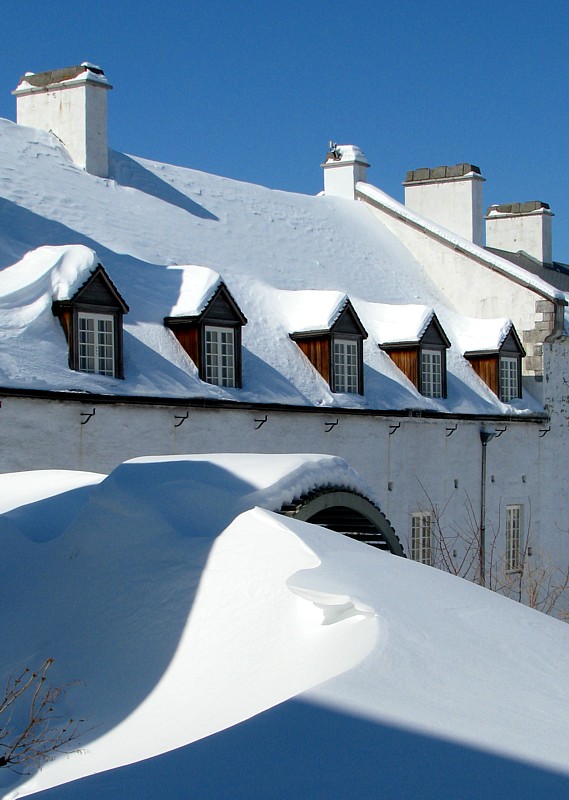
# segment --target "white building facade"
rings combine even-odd
[[[405,207],[367,182],[368,158],[355,146],[333,145],[324,162],[324,196],[315,198],[287,195],[177,168],[108,155],[106,135],[106,79],[99,68],[84,66],[24,77],[16,90],[19,124],[51,131],[36,147],[64,147],[78,169],[60,184],[73,206],[58,219],[35,224],[41,213],[31,192],[13,218],[24,242],[16,260],[6,246],[0,272],[2,371],[0,375],[1,471],[60,468],[104,472],[135,456],[216,452],[271,453],[308,452],[340,455],[366,479],[373,500],[390,521],[407,555],[480,580],[480,534],[486,583],[528,601],[541,563],[559,587],[569,560],[569,517],[563,484],[567,463],[567,402],[569,378],[565,321],[566,296],[546,272],[551,256],[551,214],[547,208],[491,208],[487,216],[488,250],[483,246],[482,175],[472,164],[416,170],[407,174]],[[56,180],[65,154],[63,150],[46,168],[37,166],[36,181]],[[503,255],[520,251],[538,262],[533,273]],[[26,133],[14,125],[8,130],[16,144]],[[146,179],[136,185],[137,169]]]

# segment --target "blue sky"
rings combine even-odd
[[[0,116],[15,119],[15,100],[10,94],[22,73],[66,66],[88,60],[101,65],[114,87],[109,100],[110,145],[117,150],[287,190],[315,193],[322,188],[321,164],[329,140],[360,145],[370,160],[369,180],[399,199],[404,196],[401,184],[407,169],[466,161],[479,165],[485,178],[485,204],[539,199],[550,203],[554,213],[554,258],[569,263],[569,189],[565,176],[568,119],[569,50],[567,46],[569,6],[559,0],[541,4],[524,0],[461,2],[418,0],[355,2],[289,1],[285,3],[175,0],[160,3],[99,0],[85,4],[65,0],[46,6],[44,2],[5,0],[2,11],[5,46],[0,53]]]

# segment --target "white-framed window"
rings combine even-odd
[[[354,393],[358,393],[359,389],[359,385],[358,376],[359,372],[358,355],[358,341],[334,338],[333,343],[333,361],[334,383],[334,391],[339,392]]]
[[[205,326],[204,330],[205,360],[205,381],[211,384],[228,387],[236,387],[235,345],[234,329],[229,328]]]
[[[432,517],[430,512],[416,512],[412,514],[411,523],[411,558],[423,564],[432,565]]]
[[[506,566],[506,570],[510,572],[519,572],[521,569],[521,535],[522,513],[522,506],[518,504],[506,506],[506,552],[505,556]]]
[[[115,375],[115,346],[114,319],[112,315],[78,312],[78,371],[113,376]]]
[[[518,360],[516,357],[508,357],[502,356],[500,359],[500,399],[506,403],[519,396]]]
[[[443,396],[443,365],[442,354],[440,350],[435,350],[421,349],[421,394],[427,397],[440,398]]]

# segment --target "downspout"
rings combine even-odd
[[[479,571],[480,577],[479,581],[481,586],[486,586],[486,485],[487,453],[486,448],[488,443],[495,435],[495,430],[482,427],[480,430],[480,438],[482,446],[481,469],[481,490],[480,495],[481,499],[480,516],[479,541],[479,557],[480,567]]]
[[[565,309],[568,304],[566,300],[556,299],[553,300],[554,306],[554,323],[552,332],[545,338],[544,342],[551,343],[557,341],[563,341],[567,338],[567,334],[565,330],[565,321],[564,319]]]

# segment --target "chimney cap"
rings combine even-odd
[[[465,162],[450,166],[445,165],[432,168],[423,168],[407,171],[405,181],[406,184],[428,181],[439,181],[454,178],[461,178],[470,175],[474,175],[481,176],[481,171],[478,166]]]
[[[343,144],[339,145],[334,142],[330,141],[328,151],[323,166],[331,166],[342,163],[357,163],[369,167],[370,165],[365,155],[361,149],[355,145]]]
[[[547,212],[552,214],[549,204],[544,202],[535,200],[531,201],[502,204],[496,204],[492,205],[487,208],[487,217],[492,217],[501,215],[514,216],[534,213],[537,212]]]
[[[17,88],[13,93],[23,93],[38,90],[44,90],[49,87],[74,82],[85,82],[101,84],[107,88],[112,88],[108,82],[104,72],[101,68],[89,62],[85,61],[78,65],[36,73],[26,72],[19,80]]]

